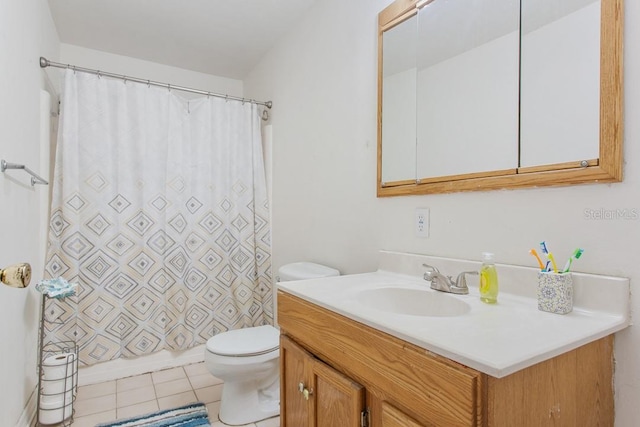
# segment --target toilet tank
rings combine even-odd
[[[330,267],[310,262],[297,262],[295,263],[285,264],[278,269],[278,281],[284,281],[301,280],[341,275],[339,271]]]

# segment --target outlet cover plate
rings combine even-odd
[[[414,223],[414,230],[416,237],[427,238],[429,237],[429,223],[430,221],[429,208],[416,208],[415,212]]]

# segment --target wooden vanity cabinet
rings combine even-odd
[[[278,321],[281,328],[281,427],[357,427],[363,422],[372,427],[489,426],[493,427],[588,426],[613,426],[613,337],[609,336],[502,378],[496,378],[432,353],[419,347],[279,290],[278,295]],[[305,399],[304,388],[309,391],[309,400]],[[365,406],[368,413],[364,416],[359,415]]]

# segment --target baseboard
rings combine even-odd
[[[204,359],[205,344],[183,351],[170,351],[164,350],[147,356],[143,356],[131,359],[119,359],[90,366],[79,368],[78,379],[78,385],[80,386],[104,382],[174,367],[187,365],[194,363],[202,362]]]
[[[15,426],[16,427],[32,427],[35,423],[35,418],[37,407],[36,397],[37,395],[37,384],[36,386],[31,394],[23,411]]]

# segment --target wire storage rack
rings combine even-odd
[[[72,425],[74,412],[73,403],[77,395],[78,373],[78,347],[75,341],[50,342],[45,344],[45,322],[62,324],[61,320],[47,321],[45,317],[47,302],[50,298],[46,294],[42,294],[39,339],[38,382],[37,417],[36,426],[46,426],[53,425],[66,427]]]

